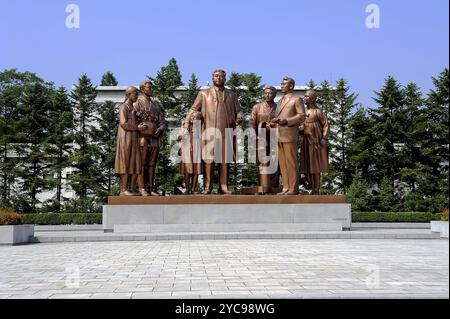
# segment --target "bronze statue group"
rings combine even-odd
[[[305,174],[308,189],[312,195],[318,195],[320,186],[320,174],[328,171],[328,162],[327,143],[329,128],[327,118],[316,105],[317,93],[313,90],[309,90],[305,93],[304,100],[294,94],[295,82],[292,78],[284,77],[281,86],[283,97],[278,104],[274,102],[277,90],[273,87],[264,87],[264,101],[254,106],[251,113],[252,128],[259,133],[258,139],[266,139],[270,130],[276,129],[277,136],[276,153],[277,165],[275,170],[270,170],[268,163],[257,156],[257,163],[259,170],[259,181],[258,194],[298,195],[300,174]],[[230,151],[225,140],[229,131],[233,131],[242,122],[244,117],[236,94],[225,87],[226,72],[222,70],[215,70],[212,75],[213,87],[199,92],[183,123],[183,127],[177,136],[177,141],[189,141],[182,144],[179,154],[181,158],[179,168],[185,179],[185,194],[195,194],[198,183],[198,176],[204,174],[204,195],[212,194],[213,189],[214,169],[218,169],[219,184],[218,193],[226,195],[232,194],[228,188],[230,156],[232,161],[236,160],[236,142],[234,138]],[[121,176],[121,196],[160,196],[155,187],[155,174],[162,134],[166,131],[167,125],[162,111],[157,102],[152,99],[152,82],[148,80],[141,83],[138,91],[135,87],[128,87],[126,91],[126,99],[119,109],[119,124],[116,149],[115,172]],[[266,143],[264,153],[271,154],[270,144]],[[279,189],[279,178],[281,174],[282,190]],[[297,155],[300,147],[301,156]],[[202,139],[195,138],[202,135]]]

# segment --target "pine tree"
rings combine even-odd
[[[364,179],[360,171],[357,171],[354,176],[351,184],[347,191],[347,198],[348,202],[352,204],[352,211],[368,211],[370,200],[371,195],[369,191],[370,187],[369,183]]]
[[[335,143],[335,124],[332,117],[331,112],[334,108],[335,101],[333,88],[329,84],[326,80],[321,83],[320,87],[316,87],[317,97],[317,104],[323,113],[327,118],[329,122],[329,127],[328,144],[327,146],[330,159],[331,160],[331,155],[336,151],[332,147]],[[333,167],[331,162],[330,165],[330,172],[327,174],[323,174],[321,180],[321,188],[320,190],[321,194],[335,194],[336,190],[334,184],[335,174],[333,174]],[[310,85],[314,85],[315,87],[315,83],[310,83]],[[304,156],[301,153],[300,156]]]
[[[240,104],[241,102],[241,111],[245,114],[250,114],[253,106],[263,100],[264,92],[264,87],[261,83],[261,77],[254,73],[248,73],[246,74],[242,74],[242,82],[246,89],[241,95]],[[244,158],[245,162],[242,170],[242,179],[241,183],[242,187],[251,187],[258,184],[258,169],[255,163],[249,163],[249,149],[248,144],[244,144]],[[242,125],[243,128],[249,128],[250,124],[247,118]],[[248,138],[246,135],[245,139],[245,143],[248,143]]]
[[[155,78],[148,77],[153,81],[153,85],[154,98],[157,100],[169,123],[175,121],[179,121],[183,113],[182,105],[182,101],[174,95],[176,89],[183,84],[181,75],[176,60],[172,58],[167,66],[163,66],[157,73]],[[164,194],[168,192],[172,193],[176,191],[176,188],[182,186],[182,178],[177,176],[177,167],[170,157],[170,150],[176,142],[175,139],[169,139],[169,131],[162,136],[162,146],[160,150],[156,172],[155,184]]]
[[[89,195],[94,195],[98,187],[97,178],[99,174],[96,163],[98,152],[97,148],[92,139],[92,134],[95,118],[94,116],[97,111],[97,105],[95,101],[97,95],[96,90],[91,81],[85,73],[79,78],[78,83],[70,94],[70,96],[75,107],[75,130],[74,139],[76,144],[76,148],[71,158],[72,167],[76,170],[70,177],[70,184],[82,201],[86,200]]]
[[[307,85],[307,89],[310,89],[315,90],[317,87],[317,85],[313,79],[312,79],[307,83],[306,87]]]
[[[45,143],[49,136],[49,129],[51,121],[50,115],[52,106],[52,95],[53,85],[45,83],[37,83],[25,88],[23,100],[19,107],[19,118],[18,127],[21,131],[16,135],[18,144],[15,145],[15,150],[19,156],[17,168],[16,182],[18,182],[20,191],[17,198],[20,203],[21,211],[25,211],[28,213],[33,213],[37,212],[41,204],[37,196],[45,190],[50,189],[50,184],[47,180],[51,171],[51,160],[46,151]]]
[[[386,176],[381,182],[378,193],[376,197],[378,204],[379,209],[384,212],[393,211],[393,212],[398,211],[399,205],[399,197],[395,194],[395,190],[390,181]]]
[[[348,85],[346,80],[340,78],[337,82],[336,90],[333,93],[332,97],[334,106],[329,113],[329,125],[333,132],[332,137],[329,141],[330,172],[329,174],[333,179],[333,183],[335,186],[335,193],[343,194],[350,185],[352,181],[351,177],[352,169],[351,171],[349,148],[352,143],[351,138],[351,129],[350,124],[352,111],[357,105],[356,100],[357,94],[349,92],[350,88]]]
[[[373,100],[380,106],[369,110],[369,114],[373,120],[372,125],[368,132],[374,137],[374,144],[370,149],[370,153],[372,162],[376,167],[371,173],[371,180],[380,185],[381,181],[384,177],[388,178],[393,188],[396,180],[399,178],[399,174],[402,164],[399,160],[400,158],[397,149],[402,147],[405,141],[405,121],[403,109],[404,107],[404,92],[399,84],[394,78],[389,76],[386,80],[384,86],[379,92],[375,92],[376,96]]]
[[[373,126],[373,120],[369,117],[367,111],[361,105],[352,116],[350,120],[351,138],[351,145],[349,146],[351,171],[354,173],[359,172],[364,180],[372,182],[372,179],[371,175],[374,169],[374,165],[373,163],[370,149],[373,145],[375,143],[374,136],[369,133],[369,129]],[[373,183],[370,185],[373,186]]]
[[[102,77],[101,84],[99,85],[104,86],[117,86],[118,84],[118,82],[116,78],[112,72],[111,71],[107,71]]]
[[[148,77],[154,83],[153,90],[154,96],[159,102],[164,111],[168,117],[180,118],[182,111],[181,106],[180,99],[175,96],[174,92],[178,87],[183,85],[181,73],[179,69],[178,65],[175,59],[171,58],[167,66],[161,67],[157,74],[156,78]]]
[[[230,76],[229,74],[229,79],[227,80],[226,85],[227,87],[238,95],[238,98],[241,94],[241,91],[244,89],[241,87],[243,84],[242,74],[235,72],[231,72]]]
[[[99,174],[97,177],[97,185],[96,194],[102,202],[106,201],[107,196],[117,193],[118,181],[117,177],[114,172],[114,167],[116,147],[117,131],[119,123],[118,116],[118,107],[115,102],[107,100],[97,106],[98,110],[95,119],[97,125],[93,126],[91,132],[92,138],[96,145],[97,161],[97,170]],[[108,71],[103,75],[101,85],[104,86],[118,86],[118,81],[112,72]]]
[[[243,168],[243,163],[230,163],[229,182],[229,186],[232,192],[239,194],[242,190]],[[243,83],[242,74],[235,72],[231,72],[227,81],[225,85],[238,96],[238,100],[240,101],[240,97],[243,91]],[[214,180],[217,180],[217,176],[215,172]],[[247,115],[249,113],[243,113]]]
[[[449,124],[449,69],[445,68],[438,76],[432,78],[434,88],[429,93],[426,102],[425,116],[427,123],[427,133],[424,139],[424,145],[428,152],[428,161],[431,171],[428,177],[429,181],[428,188],[423,188],[423,192],[434,199],[430,203],[430,210],[434,212],[439,212],[448,207],[449,185],[449,136],[448,132]]]
[[[252,109],[255,104],[263,100],[264,92],[264,87],[261,83],[261,77],[254,73],[245,73],[241,75],[241,82],[245,89],[241,91],[239,97],[239,101],[241,105],[241,111],[245,114],[250,114]]]
[[[247,116],[242,126],[244,129],[249,127],[249,121],[248,114],[250,114],[254,105],[258,103],[263,99],[264,87],[261,83],[261,77],[254,73],[243,73],[243,74],[232,72],[229,79],[226,84],[228,88],[237,94],[241,107],[241,112]],[[230,180],[230,185],[232,186],[233,192],[239,193],[242,191],[242,187],[248,187],[257,185],[258,181],[258,170],[255,163],[249,163],[248,146],[247,142],[249,138],[245,137],[244,145],[244,163],[235,163],[231,165]]]
[[[108,195],[112,195],[117,192],[116,190],[118,181],[114,171],[114,166],[115,160],[117,132],[119,123],[117,106],[115,102],[111,101],[106,101],[98,105],[98,113],[96,117],[97,126],[92,127],[92,137],[97,147],[97,169],[99,173],[97,177],[98,186],[96,192],[101,201],[105,202]]]
[[[14,187],[14,183],[16,179],[16,171],[18,158],[13,155],[13,145],[18,142],[18,135],[22,129],[18,125],[20,120],[19,107],[23,102],[25,91],[26,88],[37,83],[43,83],[42,79],[38,77],[33,73],[27,72],[18,72],[14,69],[0,72],[0,176],[0,203],[6,206],[12,206],[11,200],[12,198],[11,192]]]
[[[195,74],[193,73],[190,78],[188,85],[187,91],[186,92],[182,94],[181,99],[182,111],[180,115],[180,119],[183,120],[186,116],[189,110],[195,101],[196,98],[200,90],[200,88],[198,84],[198,80]]]
[[[50,182],[51,187],[56,189],[56,195],[54,199],[53,204],[50,210],[61,211],[62,194],[63,186],[63,171],[70,166],[69,159],[73,151],[73,138],[74,122],[73,105],[69,98],[67,91],[64,87],[61,87],[53,93],[52,106],[51,104],[50,116],[49,135],[46,141],[46,151],[51,159],[51,170],[53,177]]]
[[[404,110],[405,126],[405,135],[404,146],[399,151],[399,156],[403,166],[400,170],[400,182],[407,186],[403,193],[411,192],[416,193],[418,185],[422,183],[423,179],[427,174],[427,156],[424,151],[426,147],[423,143],[423,139],[426,133],[427,122],[424,113],[424,100],[421,92],[415,83],[408,83],[404,89],[404,100],[405,106]]]
[[[326,80],[321,83],[319,88],[317,88],[317,104],[320,108],[326,117],[330,120],[329,116],[331,110],[332,111],[334,107],[334,96],[333,98],[334,93],[333,89],[330,85],[328,81],[327,82]],[[332,134],[330,137],[332,138]]]

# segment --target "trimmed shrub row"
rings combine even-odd
[[[95,224],[102,224],[102,213],[88,213],[84,214],[80,213],[41,213],[37,214],[22,214],[22,224],[49,225],[72,225]]]
[[[16,216],[20,218],[20,221],[14,221],[5,219],[3,224],[17,224],[15,223],[42,225],[72,225],[95,224],[102,224],[102,213],[88,213],[84,214],[78,213],[40,213],[38,214],[16,214]],[[412,212],[352,212],[352,222],[429,222],[433,220],[441,220],[441,215],[439,214]]]
[[[433,220],[440,220],[442,215],[438,214],[429,213],[413,212],[352,212],[352,222],[419,222],[429,222]]]

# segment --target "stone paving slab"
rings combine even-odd
[[[359,239],[243,240],[200,240],[84,242],[50,243],[0,247],[0,298],[53,299],[86,298],[116,299],[145,298],[192,298],[196,299],[213,298],[276,298],[332,298],[391,298],[395,299],[416,298],[449,298],[449,242],[445,239]]]

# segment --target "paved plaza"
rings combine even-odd
[[[0,246],[0,298],[134,298],[449,298],[449,241],[445,239],[310,239],[297,240],[287,239],[245,240],[199,240],[84,242],[46,243],[17,246]]]

